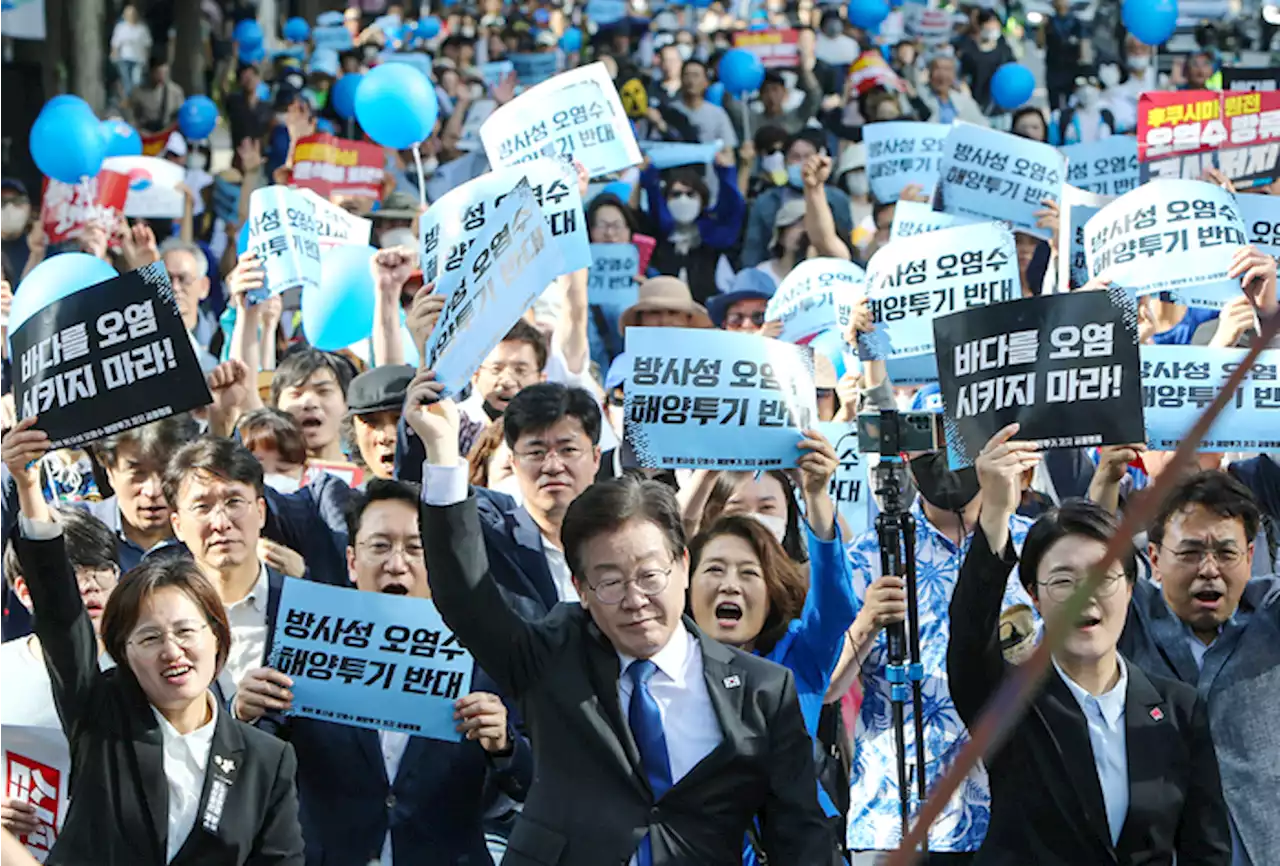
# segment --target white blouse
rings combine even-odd
[[[163,765],[168,791],[167,847],[166,862],[172,862],[193,828],[198,810],[218,715],[217,702],[207,695],[212,711],[211,718],[206,724],[187,734],[181,734],[152,706],[161,728],[163,745]]]

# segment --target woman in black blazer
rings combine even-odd
[[[69,812],[46,863],[73,866],[194,866],[198,864],[302,865],[303,849],[295,784],[296,761],[291,746],[236,720],[215,702],[208,688],[227,657],[232,638],[223,606],[211,584],[190,560],[145,561],[123,577],[105,607],[102,630],[106,649],[119,666],[106,672],[99,671],[95,636],[56,524],[31,522],[24,517],[16,551],[29,580],[35,627],[45,654],[59,716],[70,747],[72,769]]]
[[[1108,866],[1189,864],[1227,866],[1232,858],[1228,820],[1204,708],[1191,686],[1146,674],[1117,652],[1137,571],[1132,550],[1112,568],[1079,614],[1031,706],[987,762],[991,789],[991,821],[974,866]],[[1072,499],[1042,516],[1029,530],[1019,559],[1009,538],[1008,521],[1019,503],[1023,476],[1040,458],[1032,443],[1010,441],[1018,426],[1012,424],[993,437],[976,461],[983,499],[979,521],[952,596],[948,670],[952,699],[965,724],[973,726],[1012,668],[1003,660],[999,634],[1000,607],[1007,577],[1014,566],[1041,614],[1051,622],[1099,559],[1118,524],[1113,516],[1097,505]]]

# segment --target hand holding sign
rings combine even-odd
[[[260,256],[255,251],[247,250],[239,255],[236,266],[227,278],[228,295],[233,306],[238,310],[243,310],[247,304],[248,299],[254,297],[256,292],[265,285],[265,273]]]
[[[17,798],[11,797],[4,800],[0,808],[0,825],[15,836],[19,837],[35,833],[41,828],[41,823],[37,815],[36,807],[27,801]]]
[[[1229,278],[1241,278],[1241,285],[1245,294],[1257,308],[1260,315],[1266,319],[1277,312],[1277,263],[1275,259],[1263,253],[1251,245],[1237,250],[1232,260],[1227,273]]]
[[[508,754],[512,747],[509,736],[507,707],[498,696],[487,692],[473,692],[455,701],[454,719],[458,721],[456,728],[467,740],[478,741],[484,750],[491,754]]]
[[[291,690],[293,685],[292,679],[279,671],[269,667],[262,667],[248,671],[238,685],[232,708],[234,718],[250,724],[269,712],[286,712],[292,708],[293,695]]]
[[[415,296],[406,317],[406,324],[421,358],[425,346],[428,342],[442,313],[447,299],[442,295],[434,293],[434,285],[426,285]]]
[[[405,420],[423,442],[428,462],[433,465],[450,466],[456,465],[460,456],[457,443],[460,418],[456,404],[452,400],[442,399],[445,384],[437,380],[433,370],[421,370],[415,376],[407,389],[404,410]]]
[[[48,435],[39,429],[33,429],[38,420],[37,415],[19,421],[5,436],[0,444],[0,461],[6,465],[15,478],[24,478],[29,471],[38,473],[38,462],[50,449],[51,444]]]
[[[1013,440],[1021,425],[1014,423],[1001,428],[985,445],[974,462],[982,497],[980,524],[993,551],[1003,551],[1009,532],[1009,520],[1021,502],[1023,474],[1036,466],[1041,457],[1035,442]]]
[[[830,495],[831,480],[839,467],[840,461],[832,444],[820,431],[808,428],[802,432],[804,437],[797,445],[803,453],[796,463],[801,472],[801,488],[806,506],[805,514],[810,527],[819,539],[830,540],[835,537],[835,506]]]

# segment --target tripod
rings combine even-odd
[[[903,575],[906,589],[907,614],[905,622],[887,626],[888,660],[886,674],[889,684],[896,746],[901,825],[904,839],[909,830],[910,804],[909,775],[906,756],[904,711],[909,687],[912,701],[916,752],[914,771],[919,802],[924,803],[927,797],[922,697],[923,669],[920,656],[915,558],[915,519],[902,501],[907,468],[894,442],[881,441],[881,459],[875,470],[876,492],[884,505],[876,520],[882,575]],[[885,424],[884,432],[896,425]],[[929,849],[926,835],[924,851]]]

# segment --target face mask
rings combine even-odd
[[[1099,80],[1104,87],[1109,88],[1116,86],[1120,80],[1120,73],[1118,68],[1113,65],[1108,64],[1100,68],[1099,73]]]
[[[986,45],[995,45],[998,41],[1000,37],[1000,31],[996,30],[983,30],[981,37],[982,43]]]
[[[758,513],[751,513],[744,515],[754,519],[768,529],[778,543],[783,545],[787,530],[787,519],[783,516],[773,515],[769,515]]]
[[[26,227],[30,212],[29,207],[15,204],[6,204],[0,211],[0,230],[6,235],[15,235],[23,231]]]
[[[460,32],[464,39],[474,39],[476,34],[475,27],[463,27]]]
[[[693,46],[686,43],[677,43],[676,46],[677,51],[683,62],[690,60],[693,54]]]
[[[802,168],[802,164],[792,164],[787,166],[787,181],[790,186],[800,189],[804,187]]]
[[[786,171],[785,160],[784,154],[780,151],[766,155],[760,159],[760,167],[763,174],[773,174]]]
[[[701,212],[702,208],[700,200],[695,196],[681,196],[667,200],[668,209],[677,224],[686,225],[693,223]]]
[[[1099,92],[1096,88],[1090,87],[1084,87],[1077,91],[1076,96],[1077,101],[1082,108],[1089,109],[1093,108],[1099,101]]]
[[[418,240],[412,229],[408,228],[397,228],[387,230],[381,233],[378,239],[381,249],[387,249],[405,246],[416,247]]]
[[[869,179],[864,171],[854,171],[848,173],[845,177],[845,184],[846,190],[851,197],[860,198],[867,196],[869,192]]]
[[[279,474],[265,474],[263,478],[263,483],[268,487],[282,494],[290,494],[296,492],[300,487],[300,483],[298,480],[288,476]]]
[[[429,176],[434,174],[438,168],[439,164],[438,158],[433,156],[422,159],[422,166],[424,175]]]
[[[194,171],[198,171],[202,172],[206,170],[208,165],[208,155],[197,152],[190,155],[188,162],[188,168]]]
[[[1136,56],[1129,58],[1128,63],[1129,68],[1136,72],[1144,72],[1149,68],[1150,58],[1145,56]]]
[[[960,512],[977,496],[980,490],[975,468],[971,466],[958,470],[948,468],[946,451],[935,451],[913,458],[910,462],[910,468],[917,488],[923,498],[934,506],[949,512]]]

